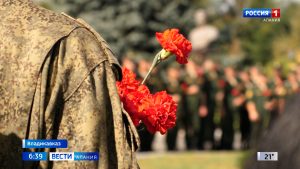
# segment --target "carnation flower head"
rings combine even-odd
[[[176,118],[177,105],[170,95],[169,95],[164,91],[157,93],[153,95],[153,101],[151,106],[145,111],[147,117],[142,120],[143,122],[151,133],[158,131],[162,134],[165,134],[167,130],[174,127],[175,126]]]
[[[151,104],[149,104],[151,97],[150,91],[149,91],[148,87],[144,85],[140,85],[139,81],[135,79],[137,77],[136,76],[133,72],[126,68],[123,68],[122,71],[123,77],[121,81],[117,82],[117,87],[120,98],[120,99],[123,103],[124,108],[129,114],[130,115],[135,126],[139,125],[140,121],[140,120],[143,116],[143,111]]]
[[[122,80],[117,82],[116,84],[118,89],[119,94],[122,100],[123,96],[131,92],[136,91],[140,83],[137,79],[136,81],[136,76],[133,72],[126,68],[123,68],[122,71],[122,76],[123,74]]]
[[[126,96],[121,99],[123,103],[124,107],[124,108],[129,114],[130,115],[135,126],[137,126],[140,124],[141,120],[141,119],[145,117],[145,111],[151,104],[151,95],[148,89],[141,89],[143,90],[138,90],[133,92],[127,93]],[[140,89],[143,88],[142,86],[138,88]]]
[[[161,33],[159,32],[156,33],[156,37],[159,42],[163,48],[167,51],[172,53],[176,55],[176,61],[181,64],[185,64],[189,61],[187,61],[188,55],[192,49],[192,47],[191,42],[190,42],[181,34],[180,34],[178,29],[168,29]]]
[[[167,129],[171,128],[175,126],[177,105],[170,95],[168,95],[165,91],[159,92],[153,95],[150,92],[146,85],[142,85],[139,81],[135,79],[136,75],[131,71],[123,67],[122,71],[123,75],[123,79],[117,83],[117,87],[119,94],[121,102],[122,101],[124,108],[129,114],[135,126],[137,126],[142,122],[144,123],[149,132],[153,133],[158,131],[162,134],[166,133]]]

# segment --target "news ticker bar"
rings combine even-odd
[[[83,160],[90,161],[95,161],[99,160],[99,153],[97,152],[50,152],[49,155],[49,160],[52,161],[79,161]],[[22,160],[25,161],[44,161],[48,160],[47,153],[48,152],[23,152],[22,155]]]
[[[278,161],[278,152],[257,152],[257,161]]]
[[[99,153],[97,152],[50,152],[49,155],[49,160],[52,161],[79,161],[83,160],[92,161],[98,161],[99,159]],[[44,161],[48,160],[47,153],[48,152],[23,152],[22,155],[22,160],[25,161]],[[278,161],[278,152],[257,152],[257,160],[260,161]]]
[[[66,148],[68,147],[68,143],[66,139],[47,140],[37,140],[27,139],[23,139],[22,142],[22,148]]]

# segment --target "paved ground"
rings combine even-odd
[[[165,152],[167,148],[166,145],[166,135],[161,135],[160,133],[156,133],[154,139],[152,146],[153,150],[157,152]],[[177,138],[177,149],[180,151],[186,150],[185,141],[185,134],[184,130],[179,130]],[[241,136],[239,132],[238,131],[235,135],[234,140],[234,149],[239,150],[241,146],[241,144],[240,140]],[[222,132],[218,128],[215,132],[215,139],[218,140],[221,138]]]
[[[183,151],[179,152],[158,152],[142,153],[138,153],[138,161],[141,169],[242,169],[243,163],[247,156],[247,152],[237,151],[191,151],[187,152]]]

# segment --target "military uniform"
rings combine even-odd
[[[36,6],[30,0],[1,0],[0,5],[0,15],[1,19],[0,30],[0,108],[0,168],[6,169],[15,168],[49,168],[62,169],[66,168],[95,169],[117,168],[121,169],[139,168],[134,153],[139,143],[137,132],[128,114],[122,108],[115,83],[121,76],[119,64],[105,41],[91,28],[81,20],[75,20],[71,18]],[[100,161],[81,161],[70,163],[66,161],[56,162],[45,161],[37,162],[22,162],[21,139],[68,139],[68,148],[62,149],[47,149],[43,151],[84,152],[100,152]],[[31,149],[25,151],[37,151]]]
[[[296,82],[294,82],[287,80],[284,82],[284,87],[286,92],[285,97],[286,95],[286,100],[290,99],[292,97],[299,91],[299,86],[298,82],[294,81]]]
[[[236,116],[237,110],[235,106],[233,104],[233,100],[236,95],[238,91],[236,88],[237,84],[237,81],[226,79],[226,82],[224,90],[224,101],[223,99],[224,112],[221,119],[222,136],[221,141],[221,149],[227,149],[229,150],[233,148],[234,130],[234,117]]]
[[[186,134],[186,139],[187,149],[190,150],[194,150],[198,148],[199,142],[199,136],[200,122],[200,118],[198,114],[199,100],[198,95],[187,95],[185,92],[183,100],[183,108],[184,112],[183,117],[183,121]]]
[[[183,96],[183,91],[181,85],[181,80],[171,82],[167,80],[166,85],[165,83],[167,93],[171,95],[175,95],[179,96],[180,99],[178,103],[176,115],[177,116],[176,120],[176,124],[173,128],[168,130],[167,135],[166,142],[167,140],[167,146],[168,150],[176,150],[176,141],[179,128],[182,128],[183,124],[183,118],[187,115],[182,113],[187,113],[183,111],[183,99],[182,94]]]
[[[242,149],[248,149],[250,146],[250,139],[251,129],[251,125],[248,114],[249,113],[247,109],[247,100],[246,98],[247,90],[249,87],[250,89],[253,84],[250,82],[240,81],[240,89],[239,89],[241,94],[244,98],[244,100],[242,104],[238,107],[239,117],[240,122],[239,127],[241,135]]]
[[[201,119],[200,135],[202,136],[201,143],[208,142],[212,144],[213,146],[214,142],[214,132],[215,126],[214,121],[214,117],[217,105],[217,103],[216,96],[218,91],[220,90],[219,81],[218,82],[219,77],[218,72],[214,70],[214,71],[205,72],[204,77],[204,81],[202,89],[205,96],[206,104],[208,112],[207,116],[202,118]]]
[[[291,86],[288,85],[290,84],[285,83],[285,85],[276,85],[274,81],[271,81],[270,83],[270,87],[273,89],[272,92],[271,98],[274,103],[274,105],[270,111],[270,114],[268,127],[271,128],[274,124],[275,121],[279,116],[282,110],[282,107],[286,99],[288,99],[291,95],[292,97],[292,91]]]
[[[268,89],[263,90],[260,88],[254,83],[253,84],[251,87],[252,88],[248,88],[246,93],[247,101],[249,102],[253,102],[255,105],[259,117],[258,121],[255,121],[251,122],[251,135],[250,146],[252,147],[256,147],[257,144],[263,133],[266,129],[268,125],[269,121],[269,117],[270,113],[265,109],[265,103],[270,99],[270,95],[265,93],[265,92],[269,92]]]

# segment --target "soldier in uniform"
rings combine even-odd
[[[299,84],[296,77],[296,73],[294,72],[290,72],[288,75],[287,79],[285,83],[285,87],[287,88],[287,94],[288,98],[287,99],[292,96],[294,96],[297,92],[298,94],[299,88]]]
[[[82,20],[77,20],[62,14],[57,14],[37,6],[29,0],[0,0],[0,16],[1,20],[0,29],[0,108],[0,168],[6,169],[33,168],[48,168],[60,169],[65,168],[98,169],[119,168],[117,169],[139,168],[134,153],[139,144],[137,132],[127,112],[122,109],[115,82],[121,79],[121,69],[116,59],[107,44],[100,35]],[[48,149],[40,150],[32,149],[23,151],[91,152],[99,152],[100,156],[99,161],[79,161],[72,163],[65,161],[56,162],[48,161],[22,162],[22,139],[68,139],[68,148],[62,149]]]
[[[167,69],[166,76],[166,85],[165,83],[167,93],[171,95],[173,99],[178,105],[177,109],[177,113],[176,126],[168,131],[167,134],[167,146],[168,150],[176,150],[176,145],[178,129],[182,127],[183,125],[183,118],[187,117],[186,112],[183,112],[183,102],[181,82],[181,74],[180,65],[176,63],[170,65]]]
[[[266,77],[260,73],[256,67],[251,67],[250,70],[250,74],[251,80],[253,84],[250,89],[248,88],[246,93],[247,101],[247,110],[249,114],[249,118],[251,122],[251,137],[250,146],[252,147],[256,147],[258,141],[261,137],[263,132],[264,132],[268,125],[269,117],[269,113],[266,108],[266,105],[268,101],[271,94],[271,92],[268,87]]]
[[[214,120],[214,115],[216,110],[217,104],[217,97],[219,90],[218,82],[219,76],[216,64],[211,60],[207,59],[203,64],[204,70],[204,78],[203,76],[204,81],[202,87],[203,92],[205,95],[206,104],[207,110],[207,114],[204,114],[200,113],[201,119],[200,135],[202,136],[201,142],[203,143],[203,148],[206,149],[212,149],[214,146],[214,131],[215,127]]]
[[[239,82],[240,86],[239,91],[240,95],[239,98],[236,99],[235,103],[238,107],[239,116],[240,120],[239,128],[241,133],[241,137],[242,149],[248,149],[250,146],[250,140],[251,126],[250,121],[248,115],[248,111],[246,106],[247,102],[246,96],[246,92],[249,87],[250,89],[252,85],[250,79],[248,72],[246,70],[242,70],[239,74]]]
[[[300,65],[298,65],[295,70],[295,73],[297,81],[300,87]]]
[[[125,67],[130,70],[134,72],[136,71],[136,66],[137,66],[133,59],[131,59],[131,58],[127,56],[123,56],[122,60],[121,61],[122,67]]]
[[[221,118],[221,126],[223,134],[222,133],[221,144],[221,149],[225,149],[230,150],[233,148],[234,130],[234,118],[236,115],[237,111],[236,107],[233,103],[234,97],[238,96],[239,92],[237,88],[238,84],[238,80],[236,79],[235,72],[233,68],[228,66],[224,69],[225,77],[226,85],[225,83],[224,94],[223,104],[224,108],[224,112]]]
[[[190,60],[185,66],[185,71],[183,89],[184,87],[184,103],[185,121],[187,140],[187,148],[190,149],[196,149],[201,148],[200,145],[200,140],[201,134],[199,133],[200,129],[200,121],[199,112],[201,116],[201,113],[206,115],[207,113],[206,105],[205,105],[203,92],[202,92],[200,87],[201,81],[202,80],[197,71],[197,67],[196,63],[192,60]]]
[[[288,82],[284,83],[281,73],[279,70],[274,70],[274,77],[271,82],[271,85],[270,85],[273,90],[269,108],[270,110],[270,114],[269,127],[270,129],[273,125],[275,121],[283,111],[284,110],[285,102],[287,98],[287,96],[293,93],[291,85],[290,87]]]

